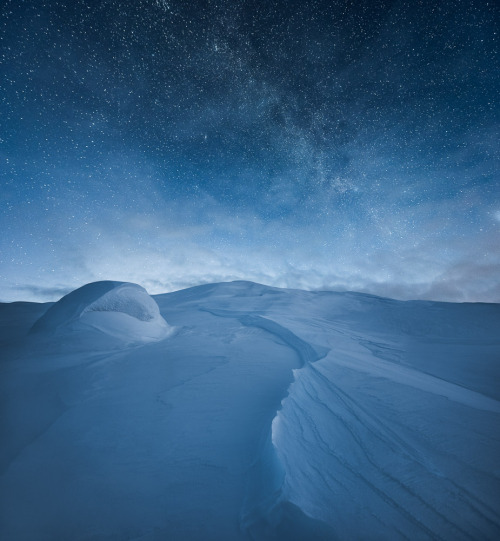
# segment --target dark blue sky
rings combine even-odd
[[[497,136],[498,102],[497,9],[492,1],[312,1],[46,0],[23,2],[4,0],[0,18],[1,59],[0,101],[1,115],[0,300],[50,300],[86,282],[102,279],[134,281],[157,293],[210,281],[247,279],[273,285],[314,289],[349,289],[402,298],[500,301],[500,197]]]

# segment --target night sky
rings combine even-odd
[[[416,298],[459,301],[500,301],[500,190],[498,174],[498,74],[497,37],[498,9],[493,1],[249,0],[3,0],[0,17],[1,60],[0,97],[0,300],[53,300],[87,282],[104,279],[138,282],[154,294],[208,282],[244,279],[282,287],[363,291],[403,299]]]

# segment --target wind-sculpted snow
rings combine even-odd
[[[500,533],[498,510],[498,476],[494,473],[498,459],[498,436],[490,431],[499,415],[450,404],[446,399],[433,393],[424,393],[392,381],[362,375],[326,361],[315,365],[311,365],[296,373],[296,380],[278,416],[273,423],[273,442],[284,465],[286,478],[283,495],[311,516],[326,522],[335,530],[337,538],[386,539],[497,539]]]
[[[381,358],[354,333],[350,339],[343,330],[336,348],[322,360],[295,372],[295,380],[273,424],[272,440],[285,471],[282,497],[295,504],[309,516],[325,522],[330,526],[336,539],[499,539],[500,535],[498,458],[500,449],[498,426],[500,418],[500,402],[484,395],[435,377]],[[359,344],[372,354],[361,351]]]
[[[298,521],[297,516],[300,510],[296,510],[285,520],[286,513],[282,495],[282,491],[285,475],[285,470],[277,458],[275,450],[272,444],[272,434],[270,425],[262,435],[257,454],[249,471],[247,493],[241,513],[241,528],[253,538],[262,538],[275,537],[280,528],[285,528],[280,536],[289,539],[300,539],[304,536],[311,540],[324,536],[324,528],[305,517]],[[277,338],[297,354],[300,367],[323,358],[328,350],[324,348],[315,348],[281,325],[267,318],[236,311],[209,309],[204,310],[218,317],[237,319],[242,325],[261,329]],[[301,520],[301,527],[309,528],[308,532],[298,527]],[[287,521],[293,523],[293,527],[288,524],[282,524]]]
[[[0,539],[90,539],[207,540],[235,541],[244,539],[281,541],[375,539],[500,539],[500,482],[498,464],[500,453],[500,307],[496,305],[459,305],[425,302],[401,302],[360,294],[282,290],[245,282],[206,285],[152,298],[137,285],[98,281],[69,294],[39,317],[46,307],[5,305],[0,310],[2,352],[0,442]],[[178,330],[167,340],[152,340],[151,329],[167,329],[164,318]],[[32,333],[25,332],[37,317]]]
[[[148,295],[144,289],[132,284],[124,284],[106,293],[83,310],[81,315],[91,312],[117,312],[124,313],[141,321],[150,321],[160,316],[159,308],[155,301]]]
[[[60,335],[65,332],[93,329],[98,330],[113,337],[136,342],[160,340],[170,334],[171,330],[161,315],[157,303],[148,294],[145,289],[136,284],[105,281],[92,283],[82,287],[65,296],[48,310],[33,326],[32,332],[56,332]]]
[[[324,351],[324,348],[319,352],[310,344],[301,339],[288,329],[280,325],[274,321],[267,318],[256,315],[250,315],[246,313],[225,310],[205,309],[207,312],[220,317],[233,318],[239,320],[243,325],[262,329],[279,338],[289,347],[297,353],[302,366],[310,362],[314,362],[325,356],[327,350]]]

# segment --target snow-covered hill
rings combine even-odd
[[[152,298],[136,284],[100,282],[82,287],[53,305],[18,303],[0,305],[0,397],[0,538],[16,540],[140,540],[499,539],[500,533],[500,305],[394,301],[363,294],[283,290],[246,282],[210,284]]]

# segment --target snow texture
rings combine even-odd
[[[80,288],[52,306],[23,303],[0,305],[1,381],[0,538],[21,540],[60,539],[101,540],[218,540],[485,539],[500,539],[500,305],[395,301],[363,294],[283,290],[246,282],[210,284],[152,298],[138,285],[100,281]]]

